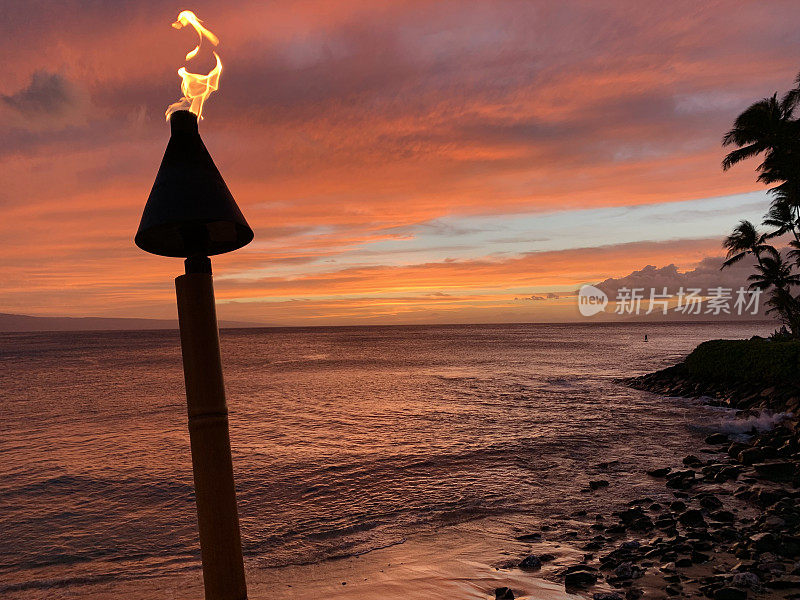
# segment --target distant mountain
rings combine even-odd
[[[177,329],[177,320],[165,319],[122,318],[84,317],[45,317],[0,313],[0,332],[70,331],[128,330]],[[228,321],[220,321],[220,327],[227,328],[261,327],[269,325],[244,322]]]

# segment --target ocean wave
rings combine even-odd
[[[753,431],[762,432],[772,429],[777,425],[793,416],[791,412],[776,412],[765,410],[753,413],[742,413],[733,409],[721,408],[719,418],[706,421],[701,424],[691,425],[693,429],[706,432],[719,432],[727,434],[735,438],[741,438],[748,437]]]

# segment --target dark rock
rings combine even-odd
[[[534,554],[528,556],[521,560],[519,564],[519,568],[525,570],[537,570],[541,568],[542,564],[542,560],[536,555],[532,555]]]
[[[731,527],[723,527],[714,532],[713,537],[714,540],[720,542],[730,542],[739,539],[739,532],[735,528]]]
[[[711,557],[707,554],[698,551],[694,551],[691,555],[691,559],[692,563],[697,564],[703,564],[710,561]]]
[[[671,472],[671,467],[665,467],[663,468],[658,468],[647,471],[647,475],[658,478],[662,478]]]
[[[750,540],[756,550],[763,551],[768,551],[773,550],[776,544],[776,538],[771,532],[761,532],[750,536]]]
[[[761,588],[761,583],[759,578],[756,574],[749,572],[740,572],[734,574],[730,581],[731,585],[738,588],[748,588],[757,591]]]
[[[709,513],[709,518],[715,521],[720,522],[727,523],[731,523],[735,522],[735,515],[730,511],[722,510]]]
[[[639,578],[643,576],[643,571],[639,566],[635,565],[631,562],[625,562],[618,565],[614,570],[614,578],[618,580],[626,580]]]
[[[619,465],[620,461],[618,460],[611,460],[613,461],[602,462],[598,464],[598,468],[602,470],[606,470],[613,466],[615,466]]]
[[[756,494],[756,502],[763,507],[771,506],[786,496],[788,492],[781,490],[759,489]]]
[[[501,587],[495,589],[495,600],[514,600],[515,597],[512,590],[507,587]]]
[[[682,587],[677,584],[669,584],[665,589],[666,593],[671,596],[678,596],[682,594]]]
[[[586,570],[580,570],[567,573],[564,580],[566,588],[585,588],[594,585],[597,581],[597,576],[594,572]]]
[[[681,514],[678,519],[681,524],[687,527],[702,527],[706,525],[705,519],[700,511],[696,509],[690,509]]]
[[[629,502],[628,505],[631,506],[642,506],[653,502],[653,499],[649,497],[644,497],[642,498],[638,498]]]
[[[733,442],[727,450],[728,455],[732,458],[737,458],[740,452],[744,450],[750,446],[746,444],[738,442]]]
[[[764,457],[761,449],[757,447],[753,447],[742,450],[739,454],[737,460],[741,463],[747,465],[752,465],[763,460]]]
[[[593,596],[593,600],[624,600],[624,597],[620,594],[616,592],[603,592],[599,593],[595,593]]]
[[[682,461],[685,466],[692,467],[699,467],[705,463],[695,455],[687,455]]]
[[[722,508],[723,504],[717,497],[709,494],[710,495],[705,495],[700,498],[699,501],[700,506],[709,510],[716,510]]]
[[[736,480],[739,476],[742,470],[742,467],[737,465],[729,465],[719,470],[714,477],[714,481],[723,482],[730,480]]]
[[[667,477],[667,482],[666,484],[668,488],[681,490],[690,488],[695,482],[695,471],[691,470],[684,470],[671,473]]]
[[[783,589],[800,588],[800,577],[794,576],[784,576],[765,582],[764,585],[772,589]]]
[[[527,542],[532,541],[538,541],[542,537],[540,533],[533,533],[529,534],[526,534],[518,536],[515,539],[519,541]]]
[[[620,535],[625,534],[627,530],[625,526],[621,524],[617,524],[619,525],[614,525],[607,528],[605,532],[610,535]]]
[[[724,444],[728,442],[728,436],[723,433],[713,433],[705,438],[705,443],[710,444]]]
[[[690,557],[683,556],[678,558],[675,562],[675,567],[682,568],[691,567],[693,563]]]
[[[556,557],[554,554],[549,553],[546,553],[539,555],[539,558],[542,563],[553,561]]]
[[[584,571],[593,572],[597,572],[596,568],[583,564],[576,564],[578,565],[573,565],[565,568],[562,572],[563,576],[564,575],[575,572]]]
[[[647,516],[643,509],[640,507],[635,507],[619,512],[613,513],[619,517],[621,521],[624,525],[628,526],[640,519]]]
[[[639,600],[644,594],[642,589],[630,587],[625,594],[625,600]]]
[[[713,595],[714,600],[746,600],[747,596],[747,592],[744,590],[732,587],[724,587],[715,591]]]
[[[606,480],[595,480],[589,482],[590,489],[594,491],[609,486],[609,482]]]
[[[681,513],[687,509],[687,506],[685,502],[679,500],[675,500],[670,505],[670,510],[677,513]]]
[[[630,525],[630,529],[634,531],[640,531],[645,532],[650,531],[654,528],[654,524],[651,518],[647,516],[645,516],[636,520]]]
[[[582,546],[581,549],[584,550],[593,551],[601,549],[604,545],[602,541],[590,541]]]
[[[796,467],[794,462],[788,461],[779,461],[781,462],[761,463],[757,463],[753,465],[758,475],[766,479],[777,481],[787,481],[793,478]]]
[[[665,530],[673,529],[676,525],[676,521],[674,519],[666,517],[661,517],[655,521],[655,525],[658,529]]]

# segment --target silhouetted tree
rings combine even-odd
[[[726,259],[721,267],[724,268],[736,263],[745,258],[748,254],[752,254],[761,265],[761,254],[771,247],[765,243],[765,235],[758,232],[757,228],[749,221],[743,219],[726,238],[723,242],[723,246],[727,251]]]
[[[800,275],[793,273],[791,266],[785,262],[777,250],[768,251],[769,256],[764,256],[761,261],[756,267],[756,273],[748,277],[751,289],[759,289],[770,295],[766,305],[770,306],[767,312],[776,314],[783,324],[790,328],[792,332],[800,331],[800,301],[792,295],[791,289],[800,285]]]
[[[794,88],[778,99],[778,94],[756,101],[737,117],[731,130],[724,135],[722,142],[723,147],[736,146],[723,160],[722,166],[725,171],[746,159],[761,155],[762,161],[756,168],[758,175],[757,180],[767,184],[778,184],[769,190],[772,200],[762,223],[772,230],[762,235],[750,221],[741,221],[725,239],[722,246],[728,251],[722,268],[729,266],[752,254],[757,260],[756,273],[749,277],[751,289],[760,289],[768,294],[769,313],[776,314],[781,322],[790,328],[793,336],[800,337],[800,299],[793,292],[800,284],[800,276],[792,270],[800,266],[800,119],[795,118],[795,112],[800,103],[800,75],[797,76]],[[789,242],[785,261],[780,251],[766,242],[790,233],[794,239]]]

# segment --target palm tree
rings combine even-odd
[[[750,221],[741,221],[723,243],[727,253],[722,269],[738,262],[751,253],[757,260],[756,273],[749,278],[751,288],[769,291],[769,312],[776,314],[791,329],[794,336],[800,336],[800,298],[793,295],[793,288],[800,286],[800,275],[793,273],[793,267],[767,240],[789,233],[793,235],[787,257],[800,267],[800,120],[793,115],[800,104],[800,74],[795,81],[796,86],[778,100],[778,93],[754,103],[738,116],[733,127],[722,139],[723,146],[736,146],[724,159],[721,166],[726,171],[736,164],[751,157],[762,156],[762,161],[757,167],[759,182],[777,185],[770,190],[772,197],[770,208],[762,223],[773,230],[762,235]]]
[[[796,266],[800,267],[800,241],[796,240],[791,240],[789,244],[790,249],[787,255],[790,259],[794,260]]]
[[[767,303],[770,307],[767,312],[777,314],[782,322],[789,327],[795,337],[800,336],[800,304],[797,298],[792,295],[791,291],[793,287],[800,286],[800,275],[793,273],[791,266],[784,261],[779,252],[775,251],[764,257],[756,268],[758,272],[748,277],[750,288],[770,292],[770,298]]]
[[[777,94],[754,103],[738,116],[732,129],[723,136],[722,145],[726,147],[732,145],[738,148],[727,154],[722,163],[722,168],[726,171],[736,164],[748,158],[764,154],[764,160],[757,168],[760,174],[758,180],[767,183],[786,180],[792,174],[797,172],[797,167],[790,158],[790,154],[797,156],[798,142],[796,135],[798,127],[797,123],[793,118],[794,111],[800,101],[800,92],[793,90],[778,100]]]
[[[759,264],[762,265],[762,260],[761,255],[773,248],[765,243],[765,235],[760,233],[754,225],[748,220],[741,220],[731,233],[727,236],[723,242],[723,246],[727,251],[726,260],[723,262],[722,269],[740,261],[749,254],[753,254]]]
[[[798,232],[799,223],[798,222],[798,208],[792,204],[791,200],[786,190],[783,186],[779,186],[770,190],[773,195],[773,200],[769,210],[764,217],[763,224],[770,227],[775,228],[772,232],[765,235],[765,239],[769,239],[783,235],[789,232],[792,233],[796,241],[800,240]]]

